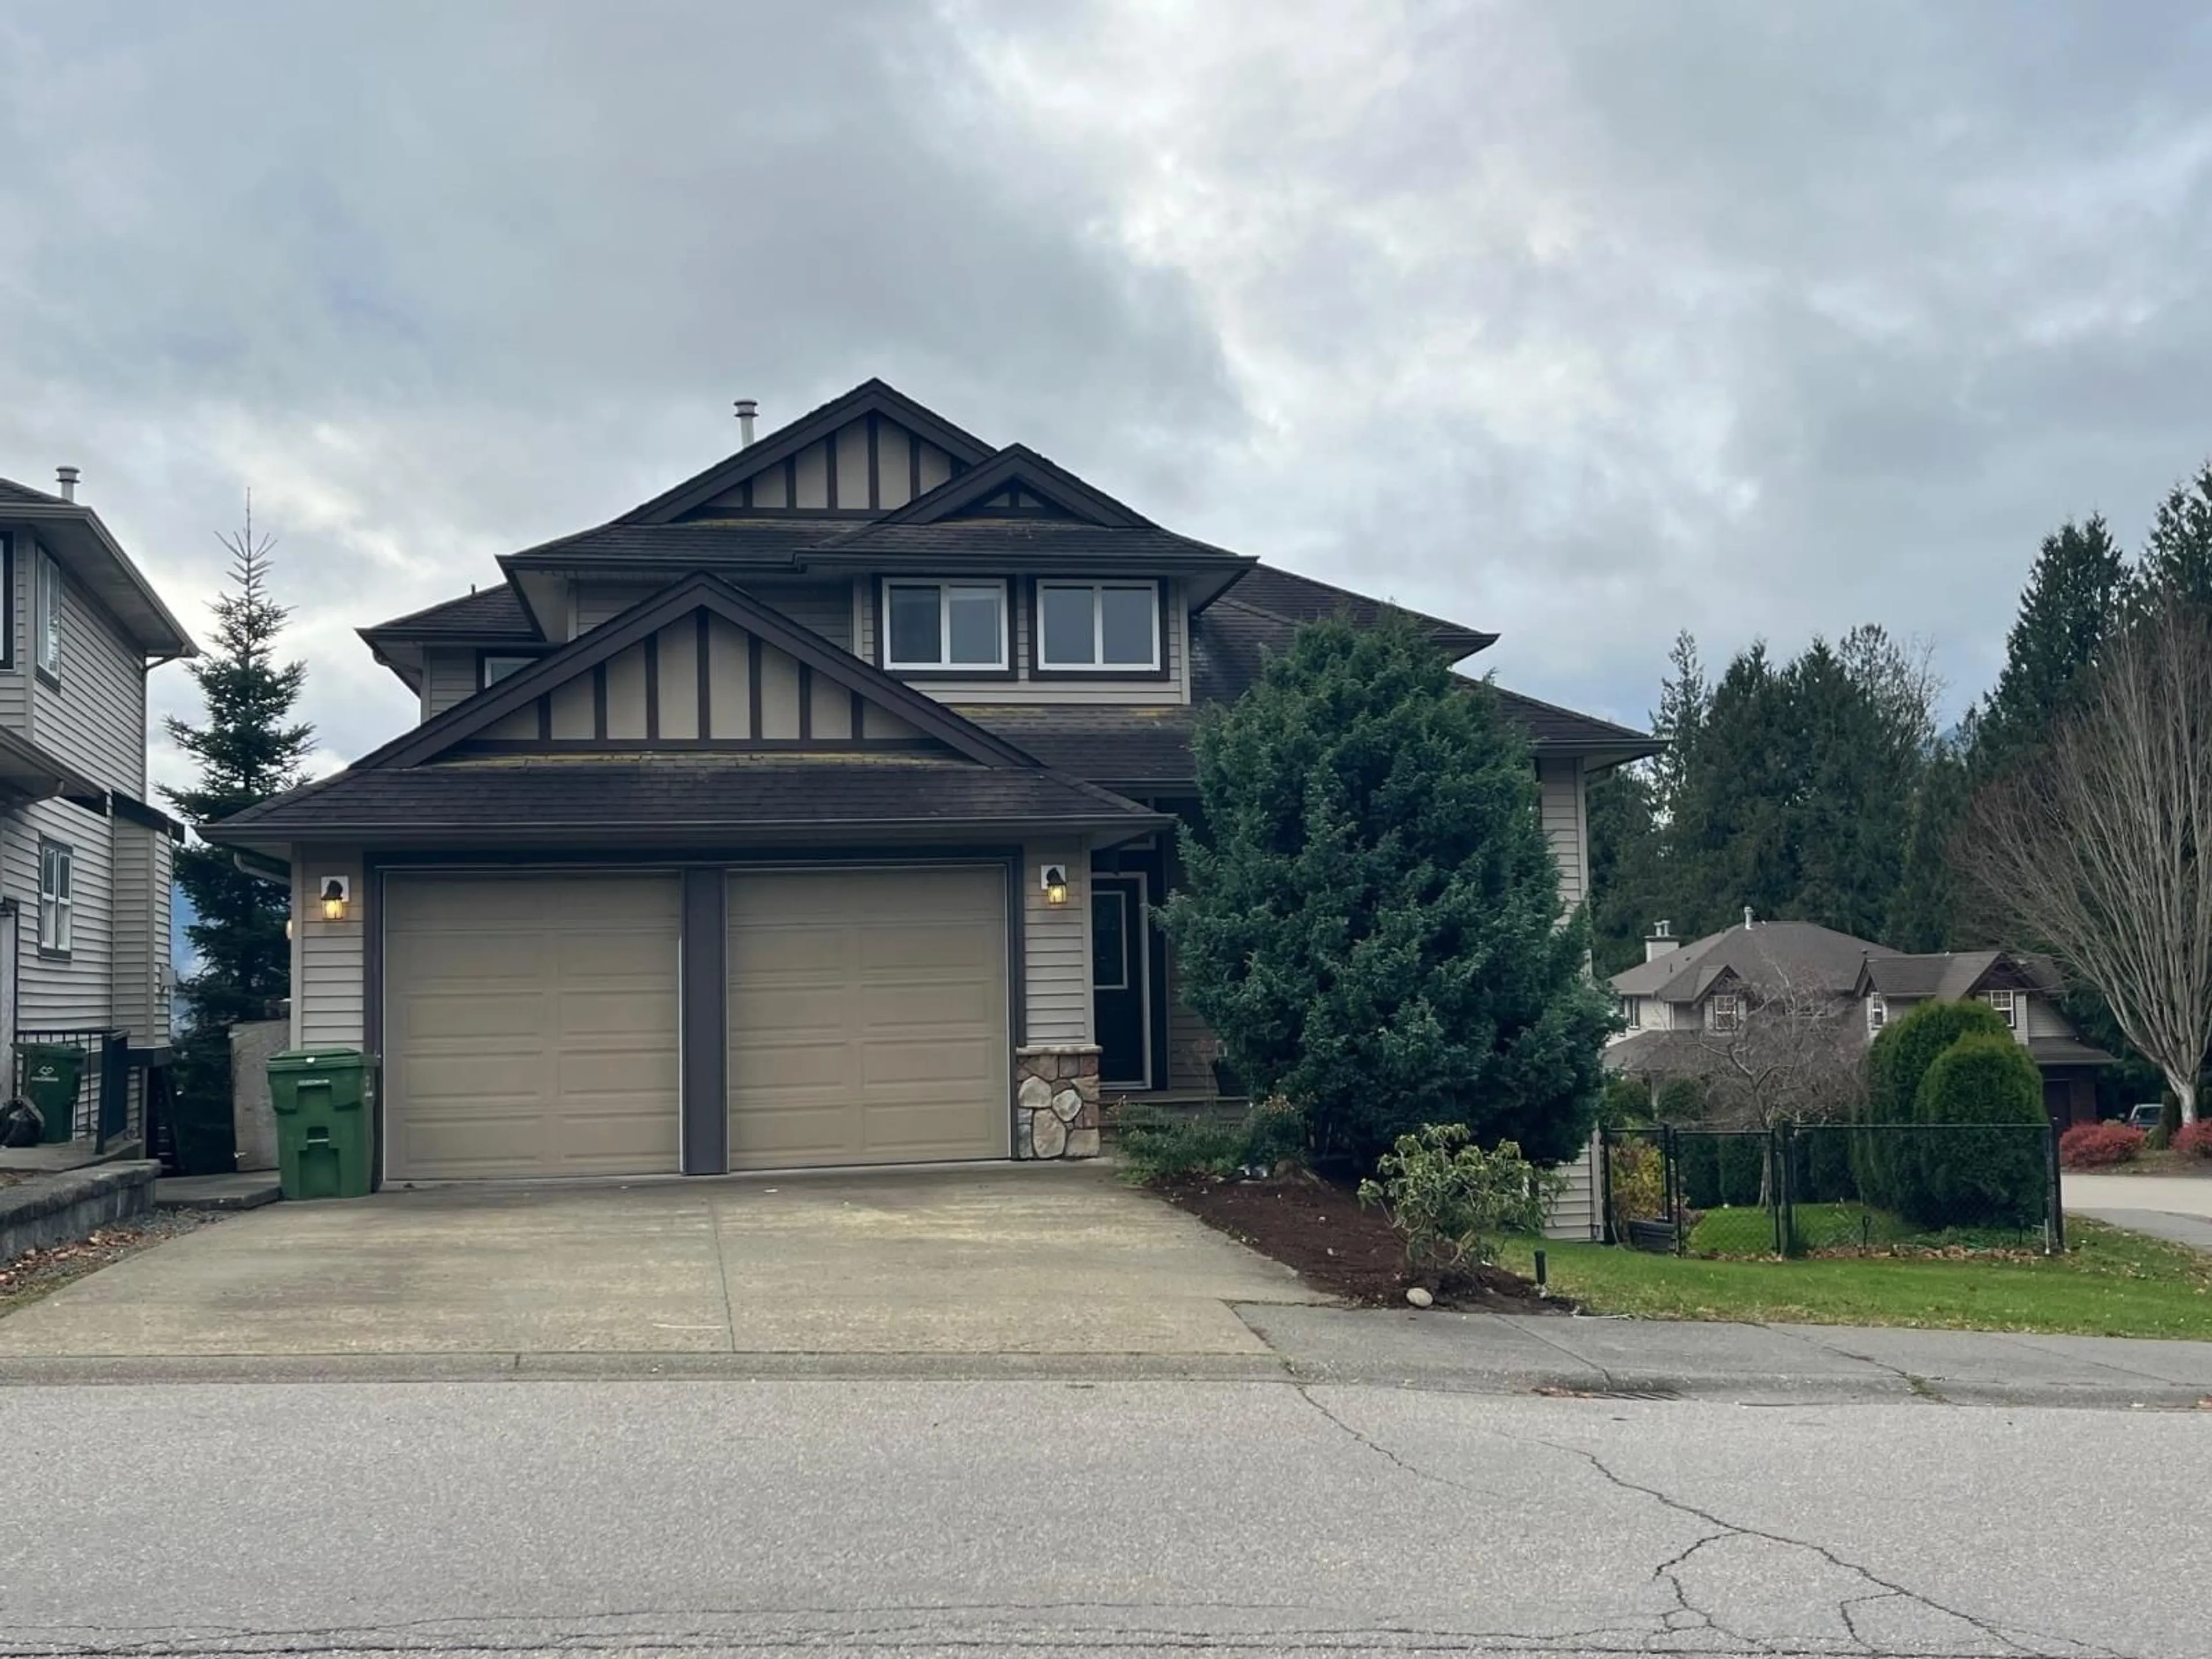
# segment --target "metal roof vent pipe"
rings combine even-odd
[[[79,468],[73,465],[61,465],[57,468],[57,476],[59,484],[59,492],[63,500],[72,502],[76,501],[76,486],[81,475]]]
[[[741,447],[749,447],[755,442],[755,425],[757,410],[757,399],[743,398],[735,401],[736,416],[740,424]]]

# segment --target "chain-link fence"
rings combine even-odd
[[[1604,1131],[1600,1169],[1607,1241],[1676,1253],[1712,1255],[1789,1255],[1948,1248],[2057,1249],[2064,1243],[2055,1130],[2045,1124],[1780,1126],[1767,1129],[1730,1130],[1671,1127]]]

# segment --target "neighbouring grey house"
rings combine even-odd
[[[197,653],[196,646],[94,511],[76,498],[76,470],[62,468],[58,495],[0,480],[0,1034],[10,1087],[16,1079],[15,1045],[47,1040],[85,1047],[90,1058],[75,1126],[82,1134],[113,1136],[143,1125],[150,1080],[169,1060],[171,860],[183,827],[149,803],[147,676],[155,666]]]
[[[1923,1000],[1978,999],[1990,1005],[2026,1047],[2043,1073],[2045,1106],[2060,1125],[2096,1118],[2095,1073],[2115,1057],[2082,1040],[2060,1008],[2064,983],[2049,957],[2000,951],[1910,954],[1808,922],[1747,921],[1695,941],[1679,941],[1662,921],[1645,940],[1646,960],[1610,979],[1626,1024],[1607,1050],[1607,1066],[1618,1073],[1656,1078],[1695,1073],[1711,1062],[1717,1048],[1751,1029],[1762,1007],[1784,998],[1832,1005],[1837,1018],[1869,1040],[1889,1021]]]
[[[644,1173],[1091,1154],[1098,1147],[1100,1098],[1198,1099],[1216,1091],[1214,1039],[1177,995],[1176,965],[1150,915],[1177,879],[1173,829],[1194,807],[1194,720],[1203,706],[1236,697],[1309,620],[1374,621],[1385,605],[1169,531],[1024,446],[994,447],[873,380],[755,442],[725,460],[609,523],[502,557],[501,584],[362,631],[374,654],[420,696],[421,723],[346,769],[209,829],[210,837],[289,866],[295,903],[294,1040],[361,1045],[380,1059],[380,1178],[389,1180]],[[1571,904],[1586,885],[1585,784],[1601,769],[1656,749],[1645,734],[1506,692],[1504,707],[1529,731],[1543,815]],[[1425,616],[1414,621],[1455,663],[1491,646],[1492,633]]]

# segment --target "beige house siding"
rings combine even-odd
[[[1089,851],[1081,842],[1033,844],[1024,848],[1024,866],[1018,877],[1024,897],[1024,992],[1027,1013],[1024,1041],[1029,1044],[1088,1042],[1093,1040],[1090,960]],[[1041,880],[1042,867],[1048,863],[1066,865],[1070,884],[1067,902],[1058,907],[1047,903]]]
[[[365,937],[370,896],[364,889],[362,857],[357,848],[294,848],[292,908],[294,915],[292,1043],[360,1045],[365,1042]],[[352,896],[344,921],[333,922],[324,920],[319,897],[324,879],[335,876],[347,879]]]
[[[27,630],[19,635],[18,664],[32,687],[31,738],[103,785],[143,799],[146,792],[147,748],[144,661],[117,623],[64,571],[64,623],[60,684],[53,686],[28,669],[32,656]],[[28,572],[19,570],[19,586],[28,581]]]
[[[111,971],[112,1023],[129,1032],[132,1043],[149,1047],[168,1041],[168,1015],[171,844],[167,832],[119,817],[110,823],[113,871]]]
[[[16,1020],[22,1030],[50,1030],[107,1026],[112,1019],[113,920],[112,821],[59,799],[27,802],[5,823],[0,886],[19,902]],[[73,852],[71,946],[66,957],[46,956],[39,950],[40,866],[42,838],[69,845]]]
[[[1588,891],[1588,876],[1585,781],[1579,760],[1540,760],[1537,763],[1541,823],[1560,871],[1560,895],[1563,905],[1570,909],[1583,903]]]
[[[426,721],[465,699],[477,690],[477,659],[475,649],[432,648],[424,650],[422,718]]]
[[[2,532],[12,547],[13,585],[5,599],[12,624],[11,636],[15,644],[11,664],[0,672],[0,726],[27,732],[29,719],[29,589],[37,541],[28,531]]]
[[[1571,1163],[1559,1166],[1558,1172],[1565,1177],[1566,1185],[1551,1207],[1544,1230],[1546,1237],[1565,1240],[1593,1240],[1601,1236],[1596,1166],[1597,1146],[1595,1138]]]

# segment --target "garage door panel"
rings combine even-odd
[[[977,868],[734,875],[729,889],[730,1152],[733,1168],[1002,1157],[1008,1152],[1006,885],[1002,870]]]
[[[679,1160],[676,969],[678,893],[672,878],[577,876],[512,878],[391,877],[385,912],[387,1174],[397,1179],[470,1178],[599,1173],[674,1172]]]

